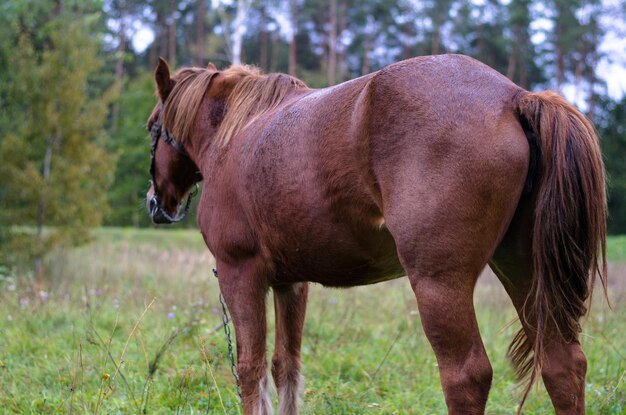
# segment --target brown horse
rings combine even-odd
[[[308,89],[301,81],[283,74],[263,74],[253,67],[235,66],[219,72],[215,67],[182,69],[171,77],[167,64],[161,59],[156,72],[159,101],[148,122],[153,138],[152,186],[146,198],[154,222],[178,221],[184,200],[196,181],[204,179],[197,219],[206,243],[216,259],[219,285],[231,313],[236,332],[238,367],[245,414],[271,414],[266,357],[266,295],[272,288],[276,315],[276,344],[271,367],[282,415],[296,414],[301,380],[300,349],[309,281],[336,287],[370,284],[407,275],[416,297],[423,327],[437,358],[449,414],[483,414],[492,379],[492,370],[479,333],[473,305],[473,291],[480,272],[488,263],[498,276],[516,307],[522,326],[508,352],[520,376],[528,375],[531,382],[541,375],[558,414],[584,414],[586,359],[578,340],[580,319],[586,312],[596,274],[606,285],[605,236],[605,183],[599,142],[589,121],[559,95],[549,92],[529,93],[485,65],[465,56],[443,55],[405,60],[366,76],[321,90]]]

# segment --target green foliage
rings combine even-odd
[[[12,253],[0,261],[35,258],[41,257],[54,246],[78,243],[86,239],[87,230],[99,224],[106,209],[106,192],[111,179],[114,160],[102,147],[106,137],[103,129],[112,96],[90,94],[89,87],[90,77],[99,71],[101,61],[97,55],[97,41],[90,32],[90,28],[97,19],[97,15],[73,13],[70,6],[62,10],[49,5],[38,14],[28,10],[16,12],[23,25],[17,32],[10,33],[17,44],[10,50],[5,52],[9,57],[6,76],[12,82],[2,85],[3,94],[6,98],[6,119],[0,126],[2,140],[0,144],[0,206],[5,220],[12,225],[9,249],[1,251]],[[27,2],[11,2],[17,10]]]
[[[607,170],[609,191],[608,204],[610,214],[608,222],[609,232],[614,234],[621,233],[626,233],[626,97],[620,103],[603,103],[607,108],[604,119],[599,119],[600,134],[602,138],[602,146],[605,157],[605,165]]]
[[[145,127],[147,119],[155,104],[154,84],[152,73],[142,72],[127,84],[120,96],[118,102],[120,115],[117,129],[112,133],[107,147],[109,151],[117,155],[117,164],[115,174],[115,178],[108,194],[108,200],[111,208],[105,220],[106,225],[122,225],[145,226],[149,224],[149,219],[144,207],[145,194],[149,188],[147,175],[150,161],[149,146],[150,139]]]

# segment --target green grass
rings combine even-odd
[[[609,237],[608,241],[607,250],[607,256],[609,260],[614,261],[626,261],[626,235],[619,236],[613,236]]]
[[[47,283],[38,287],[28,275],[0,274],[0,413],[18,414],[43,413],[83,413],[120,414],[133,413],[236,414],[240,411],[228,361],[225,337],[219,327],[221,321],[217,284],[211,273],[213,261],[196,230],[166,230],[99,229],[92,244],[71,251],[54,253],[47,261]],[[312,287],[303,344],[303,370],[306,380],[303,414],[440,414],[446,412],[434,356],[421,328],[414,298],[406,278],[373,286],[341,290]],[[598,294],[582,338],[589,362],[587,385],[587,412],[594,414],[623,414],[626,410],[626,335],[626,236],[609,239],[611,312]],[[495,372],[487,412],[491,414],[510,414],[515,411],[521,391],[504,356],[517,326],[507,327],[515,313],[499,283],[489,274],[480,279],[475,300],[482,337]],[[533,414],[553,413],[544,386],[538,386],[532,393],[524,413]],[[270,330],[273,324],[272,307],[268,307]],[[268,345],[272,351],[273,335],[270,331]]]

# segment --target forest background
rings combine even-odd
[[[426,1],[276,0],[1,0],[0,13],[0,265],[33,264],[40,271],[42,258],[53,248],[79,244],[89,239],[89,229],[102,225],[142,227],[151,226],[143,204],[148,184],[149,150],[145,122],[155,102],[152,72],[160,55],[174,67],[214,63],[221,69],[233,63],[251,63],[269,72],[285,72],[301,78],[311,87],[326,87],[379,69],[390,63],[415,56],[444,53],[462,53],[478,58],[528,90],[555,89],[576,103],[595,124],[601,137],[609,176],[609,229],[612,234],[626,233],[626,35],[626,2],[611,0],[432,0]],[[181,226],[195,226],[193,219]]]

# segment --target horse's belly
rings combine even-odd
[[[376,264],[366,263],[359,265],[357,270],[353,271],[347,270],[338,270],[334,273],[316,275],[312,281],[331,287],[347,287],[372,284],[397,278],[407,275],[399,263],[396,256],[393,260],[390,258],[385,262],[380,262]]]
[[[358,241],[345,238],[334,238],[333,243],[321,244],[310,244],[304,243],[290,252],[283,252],[280,256],[282,260],[277,262],[277,271],[276,275],[277,283],[286,283],[300,281],[310,281],[333,287],[346,287],[371,284],[396,278],[406,275],[399,261],[394,242],[389,233],[385,231]]]

